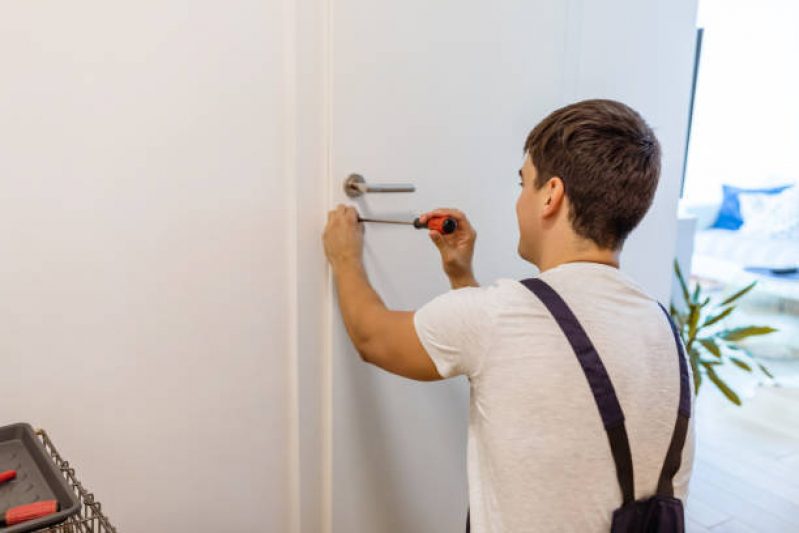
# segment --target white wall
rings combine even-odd
[[[290,531],[292,508],[293,405],[289,368],[292,329],[290,271],[292,252],[289,189],[283,177],[288,165],[285,147],[287,41],[284,4],[257,0],[231,2],[142,0],[53,2],[9,0],[0,3],[0,396],[0,424],[23,421],[46,429],[121,531]]]
[[[567,72],[566,86],[567,102],[588,98],[613,98],[626,103],[641,113],[653,128],[662,146],[662,167],[660,180],[653,205],[641,223],[626,241],[620,266],[662,303],[670,300],[676,233],[676,219],[684,152],[691,84],[697,6],[695,1],[665,2],[660,1],[612,0],[597,2],[586,0],[569,0],[571,5],[570,21],[568,25],[566,64],[575,66]]]

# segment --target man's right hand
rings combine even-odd
[[[440,216],[448,216],[454,218],[457,222],[457,229],[452,233],[447,235],[431,230],[428,235],[441,253],[443,270],[449,278],[453,288],[457,288],[465,286],[478,286],[473,274],[472,265],[473,252],[477,234],[464,213],[456,209],[441,208],[421,214],[419,218],[422,223],[426,223],[430,218]]]

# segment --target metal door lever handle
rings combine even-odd
[[[415,192],[415,185],[409,184],[394,184],[368,185],[362,175],[356,174],[350,174],[344,183],[344,189],[347,195],[351,197],[357,197],[367,193],[385,193],[408,192]]]

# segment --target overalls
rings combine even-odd
[[[530,278],[520,281],[541,300],[552,315],[567,338],[581,366],[592,392],[607,433],[623,498],[623,505],[613,513],[611,533],[644,532],[684,533],[684,515],[682,502],[674,497],[673,478],[679,469],[691,411],[690,385],[684,349],[677,328],[664,306],[658,303],[670,324],[678,351],[680,378],[680,399],[674,431],[659,478],[656,495],[644,500],[634,501],[633,469],[630,448],[622,411],[612,384],[604,366],[595,348],[577,319],[562,298],[545,282],[539,278]],[[470,513],[467,511],[466,532],[470,533]]]

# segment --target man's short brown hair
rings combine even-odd
[[[571,207],[569,218],[576,233],[604,248],[618,249],[644,216],[652,202],[659,179],[661,154],[660,145],[652,130],[637,112],[620,102],[596,99],[579,102],[554,111],[531,131],[524,146],[537,170],[536,188],[540,190],[553,175],[561,178]]]

